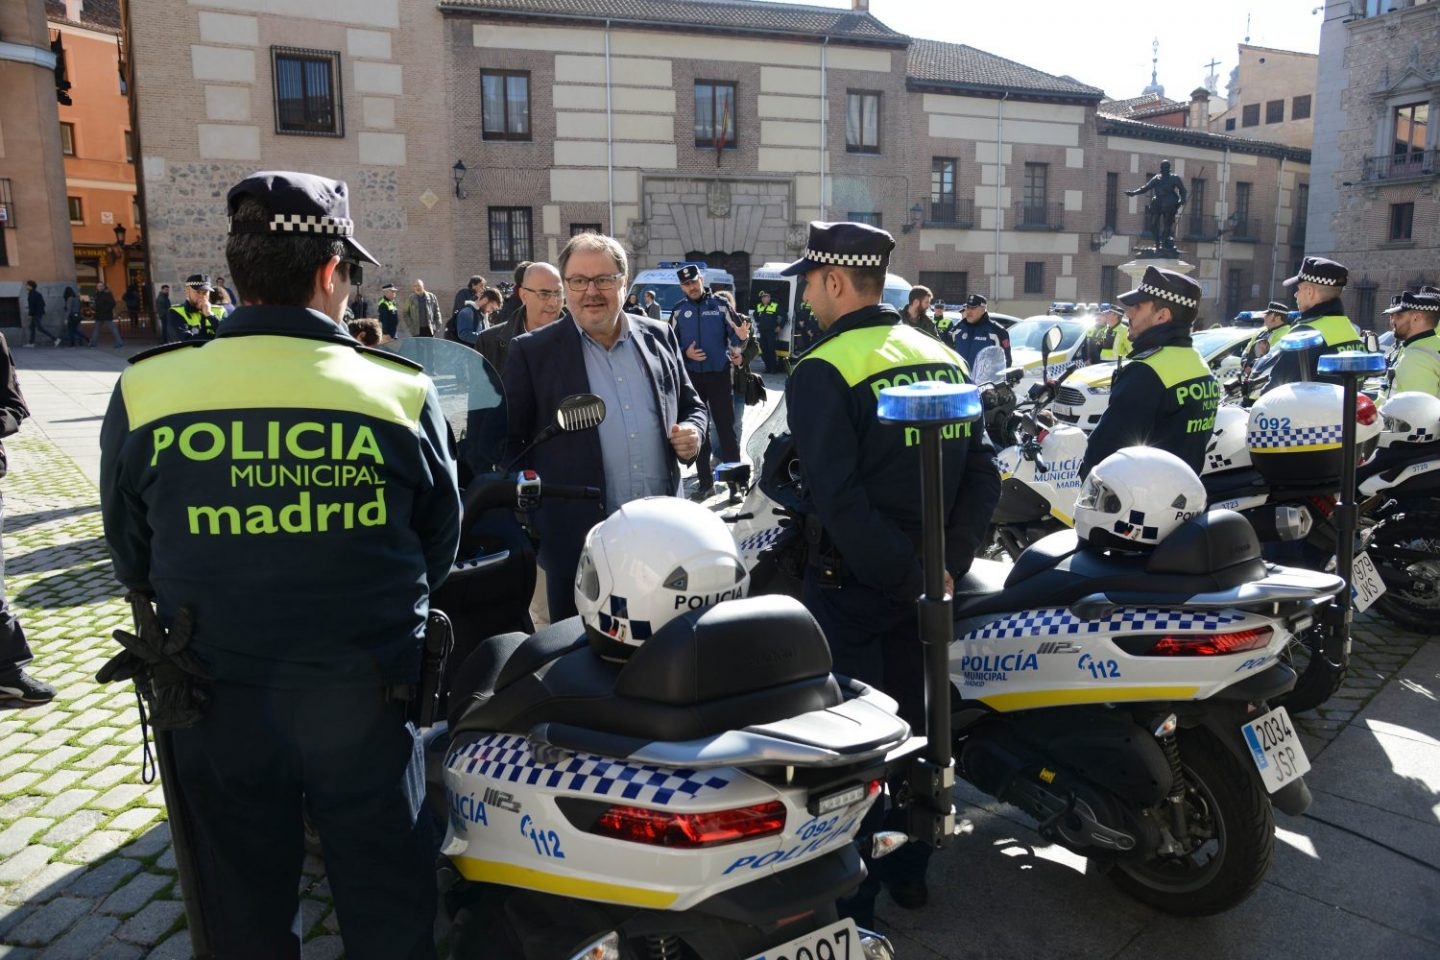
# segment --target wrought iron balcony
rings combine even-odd
[[[1011,228],[1021,230],[1045,230],[1060,231],[1064,229],[1064,209],[1062,203],[1028,204],[1022,201],[1013,204],[1013,219]]]
[[[970,229],[975,226],[974,203],[971,199],[951,199],[937,201],[931,199],[924,226],[945,229]]]
[[[1370,181],[1415,179],[1433,177],[1438,169],[1437,162],[1439,151],[1432,150],[1417,150],[1365,158],[1363,162],[1362,181]]]

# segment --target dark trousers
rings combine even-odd
[[[689,376],[701,400],[708,407],[710,421],[716,428],[722,460],[726,462],[738,462],[740,458],[734,418],[732,380],[730,372],[726,370],[712,373],[700,373],[690,372]],[[702,488],[713,485],[714,479],[711,467],[711,447],[708,429],[701,444],[697,460],[697,472]]]
[[[838,588],[822,587],[814,567],[807,568],[802,597],[805,605],[820,624],[831,649],[834,672],[874,685],[897,700],[900,715],[917,735],[925,733],[924,655],[919,637],[918,612],[914,603],[899,603],[846,577]],[[868,837],[880,829],[905,830],[904,811],[886,808],[884,799],[875,803],[859,831],[860,851],[870,873],[855,896],[842,905],[842,912],[863,926],[873,922],[873,903],[884,882],[925,876],[932,849],[919,843],[908,843],[886,857],[870,861]]]
[[[761,358],[765,366],[766,372],[773,373],[779,371],[779,362],[776,352],[778,345],[778,320],[774,315],[766,315],[757,321],[761,350]]]
[[[28,646],[22,626],[9,607],[4,587],[4,565],[3,548],[0,548],[0,674],[23,665],[32,660],[32,652]],[[0,529],[3,529],[4,508],[2,495],[0,495]]]
[[[81,331],[82,318],[79,314],[67,318],[64,341],[65,345],[73,347],[83,345],[87,342]]]
[[[347,957],[380,960],[434,960],[433,928],[436,906],[434,863],[437,850],[424,800],[424,774],[419,738],[405,719],[403,704],[386,702],[380,689],[339,688],[284,690],[216,683],[202,723],[173,733],[174,760],[193,830],[193,851],[210,938],[219,959],[292,960],[300,956],[299,884],[304,853],[302,805],[307,806],[322,843],[328,881],[333,893]]]

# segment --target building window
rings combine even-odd
[[[1117,296],[1117,277],[1118,271],[1116,266],[1101,266],[1100,295],[1102,302],[1114,302]]]
[[[1119,173],[1106,173],[1105,216],[1103,227],[1112,231],[1117,230],[1118,222]]]
[[[504,71],[482,70],[481,76],[482,92],[482,140],[531,140],[530,105],[530,75],[528,71]]]
[[[953,271],[919,271],[919,285],[930,288],[936,300],[948,304],[959,304],[968,297],[968,273]]]
[[[1393,241],[1408,241],[1412,239],[1413,227],[1414,202],[1390,204],[1389,230],[1388,240]]]
[[[847,218],[850,222],[861,223],[878,228],[882,228],[882,214],[879,212],[858,212],[852,211],[847,213]]]
[[[338,52],[271,46],[275,107],[275,130],[277,134],[344,137]]]
[[[846,142],[847,152],[880,154],[880,92],[849,90],[847,96]]]
[[[1396,108],[1394,116],[1394,144],[1392,152],[1396,164],[1419,162],[1427,141],[1429,103],[1415,103]]]
[[[1040,261],[1025,262],[1024,271],[1023,292],[1027,294],[1042,294],[1044,290],[1044,263]]]
[[[957,198],[956,175],[958,163],[957,158],[945,157],[932,157],[930,209],[929,221],[943,223],[953,223],[957,218]]]
[[[1226,119],[1225,122],[1224,128],[1227,132],[1236,130],[1236,119],[1232,117]]]
[[[1233,227],[1231,232],[1234,239],[1240,239],[1253,240],[1257,238],[1258,231],[1250,218],[1250,204],[1253,184],[1241,181],[1236,181],[1235,206],[1232,216]]]
[[[572,223],[570,226],[570,236],[573,237],[583,234],[603,234],[603,224],[598,223]]]
[[[1362,329],[1373,329],[1374,319],[1376,311],[1376,293],[1377,285],[1374,281],[1362,280],[1356,287],[1358,303],[1358,308],[1356,313],[1352,315],[1360,319],[1360,325]]]
[[[719,150],[734,150],[737,146],[737,125],[736,108],[737,83],[731,82],[695,81],[695,147],[713,147]]]
[[[72,224],[84,224],[83,199],[79,197],[69,196],[67,200],[69,215],[69,219]]]
[[[74,139],[75,127],[73,123],[61,122],[60,125],[62,152],[65,156],[76,156]]]
[[[127,163],[134,163],[133,133],[129,129],[124,132],[124,139],[125,159]]]
[[[1284,113],[1285,101],[1281,99],[1266,102],[1266,124],[1272,124],[1284,122]]]
[[[528,207],[489,207],[488,212],[490,251],[490,270],[513,270],[522,261],[532,260],[532,209]]]
[[[1192,178],[1186,205],[1190,212],[1188,238],[1203,238],[1208,236],[1205,220],[1205,200],[1206,180],[1199,178]]]
[[[1260,106],[1258,103],[1246,105],[1242,107],[1242,127],[1251,127],[1259,125],[1260,121]]]
[[[139,229],[142,225],[142,219],[140,215],[140,210],[138,202],[138,197],[132,196],[131,202],[132,214],[131,222]],[[139,237],[134,238],[138,241]]]
[[[1225,318],[1232,318],[1239,312],[1246,296],[1246,285],[1245,271],[1241,268],[1230,268],[1227,272],[1226,292],[1225,296],[1226,304]]]
[[[1306,235],[1308,223],[1308,210],[1309,188],[1308,183],[1301,183],[1296,185],[1294,197],[1294,208],[1290,242],[1292,246],[1303,247]]]
[[[1040,163],[1025,163],[1024,168],[1023,194],[1021,215],[1019,221],[1019,226],[1047,226],[1048,164]]]
[[[1295,96],[1292,100],[1291,115],[1291,120],[1300,120],[1310,118],[1312,97],[1308,94]]]

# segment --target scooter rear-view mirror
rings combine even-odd
[[[562,400],[556,413],[556,424],[562,432],[574,432],[595,427],[604,421],[606,414],[606,406],[603,399],[593,394],[577,394],[566,397]]]

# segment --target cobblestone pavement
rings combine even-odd
[[[141,779],[142,746],[131,685],[100,687],[93,676],[116,647],[109,634],[130,619],[105,556],[96,490],[75,464],[44,437],[31,433],[6,441],[12,469],[6,481],[5,545],[9,596],[38,656],[31,670],[61,691],[53,704],[27,709],[0,706],[0,958],[82,958],[171,960],[190,956],[160,786]],[[1322,752],[1360,709],[1427,639],[1362,615],[1355,632],[1354,669],[1341,691],[1318,714],[1299,719],[1312,758]],[[307,858],[301,885],[307,958],[336,958],[343,953],[328,889],[317,861]]]

